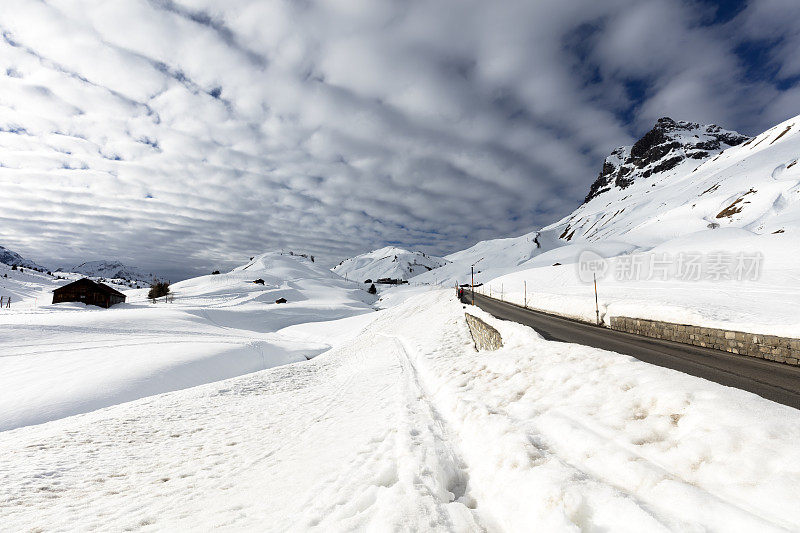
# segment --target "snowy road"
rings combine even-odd
[[[189,389],[154,396],[43,424],[0,433],[0,512],[5,530],[132,530],[221,529],[286,531],[403,530],[434,531],[774,531],[797,530],[800,523],[800,450],[800,413],[748,393],[588,347],[545,341],[527,327],[497,320],[473,309],[502,332],[506,346],[497,352],[475,352],[460,307],[449,290],[423,293],[381,313],[359,333],[316,358]]]
[[[739,388],[800,410],[800,368],[775,362],[730,354],[725,352],[667,341],[643,337],[604,328],[600,328],[528,309],[476,293],[474,297],[477,305],[498,318],[514,321],[534,328],[548,340],[576,343],[630,355],[645,362],[677,370],[725,385]],[[471,295],[467,294],[464,301],[471,301]]]

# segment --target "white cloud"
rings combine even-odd
[[[259,251],[279,247],[304,249],[333,261],[391,241],[442,253],[465,247],[480,239],[520,233],[567,213],[581,200],[607,152],[645,130],[657,116],[718,122],[727,127],[758,128],[791,109],[799,101],[793,89],[778,90],[769,80],[747,80],[726,29],[736,26],[746,38],[759,38],[765,22],[779,19],[781,4],[771,0],[770,9],[750,7],[725,27],[702,25],[705,14],[692,4],[653,0],[502,1],[450,0],[411,3],[388,0],[273,1],[71,0],[32,2],[0,1],[0,191],[0,243],[45,263],[117,258],[149,270],[183,272],[230,266]],[[776,48],[774,59],[787,77],[796,70],[787,44],[797,37],[783,24],[784,48]],[[630,95],[625,87],[633,81],[648,87],[641,102]]]

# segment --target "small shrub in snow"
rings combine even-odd
[[[153,300],[160,297],[168,295],[170,292],[169,283],[161,281],[154,280],[150,287],[148,294],[148,298]]]
[[[371,284],[367,292],[370,294],[376,294],[377,292],[377,290],[374,284],[375,283]]]

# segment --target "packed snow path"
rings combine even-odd
[[[314,359],[185,390],[159,395],[56,421],[0,433],[0,514],[7,529],[169,530],[218,528],[283,531],[311,530],[572,531],[763,531],[796,530],[800,521],[800,450],[800,412],[746,393],[593,348],[545,341],[527,327],[498,321],[473,308],[504,335],[505,347],[497,352],[475,352],[459,305],[449,290],[422,294],[381,314],[352,339]]]

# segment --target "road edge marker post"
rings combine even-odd
[[[526,281],[524,281],[524,292],[523,290],[524,296],[524,307],[527,308],[527,294]]]

